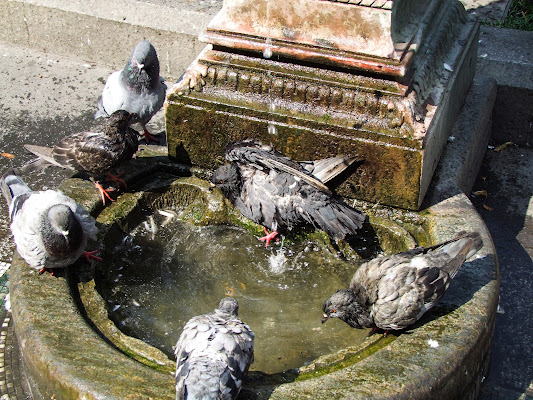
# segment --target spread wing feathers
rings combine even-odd
[[[337,239],[344,239],[346,236],[355,235],[362,226],[367,215],[334,198],[330,198],[319,201],[313,203],[313,207],[309,207],[307,212],[311,219],[310,223],[318,225],[321,230],[325,231],[328,235]]]
[[[235,204],[244,216],[274,230],[290,230],[302,224],[306,223],[324,231],[334,238],[343,239],[347,236],[357,234],[367,216],[363,213],[354,209],[345,203],[313,187],[299,185],[296,177],[290,174],[273,172],[267,175],[253,169],[243,186],[241,196],[237,198]]]
[[[333,179],[345,170],[358,159],[352,156],[338,156],[314,161],[303,161],[299,162],[308,172],[323,183],[326,183]]]
[[[254,167],[259,170],[267,170],[272,169],[278,172],[285,172],[293,175],[303,180],[314,187],[325,192],[330,193],[329,188],[322,182],[311,174],[300,164],[277,151],[271,147],[252,140],[244,140],[237,142],[228,144],[226,151],[226,158],[228,161],[235,162],[242,166]]]
[[[416,322],[422,315],[436,304],[446,291],[459,268],[467,258],[473,255],[483,246],[479,233],[475,232],[468,234],[462,233],[452,240],[427,248],[419,248],[389,256],[374,259],[362,265],[356,272],[349,287],[357,292],[364,290],[368,297],[368,303],[373,305],[371,307],[375,325],[383,329],[402,329]]]
[[[207,399],[234,399],[240,391],[243,379],[253,361],[253,347],[254,335],[249,326],[236,317],[218,314],[216,310],[214,313],[194,317],[186,324],[175,348],[175,353],[177,361],[176,378],[176,399],[198,398]]]
[[[22,207],[27,198],[31,195],[32,191],[16,173],[14,170],[8,170],[3,176],[0,182],[0,186],[4,197],[8,206],[10,219],[11,221],[17,213]]]

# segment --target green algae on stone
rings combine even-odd
[[[320,357],[308,365],[299,369],[299,374],[296,380],[301,381],[324,375],[347,367],[360,361],[380,350],[396,339],[396,335],[392,334],[385,336],[380,334],[376,334],[369,338],[364,342],[357,346],[352,347],[348,347],[337,352]]]
[[[140,340],[122,333],[109,318],[106,309],[105,302],[96,290],[94,280],[78,283],[78,288],[81,301],[88,317],[100,332],[118,348],[130,357],[154,369],[165,372],[172,372],[175,368],[175,362],[168,359],[166,355],[156,348]]]
[[[63,193],[76,201],[86,209],[91,214],[95,213],[101,203],[101,199],[98,191],[92,182],[90,181],[77,178],[71,178],[62,182],[59,188]]]

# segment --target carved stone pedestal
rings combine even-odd
[[[404,208],[418,210],[474,74],[479,26],[468,19],[462,5],[456,0],[339,1],[309,0],[228,0],[207,28],[202,40],[210,43],[198,57],[169,96],[166,114],[169,155],[177,160],[212,170],[223,163],[226,142],[246,138],[260,139],[297,160],[317,159],[340,154],[357,154],[364,163],[336,190],[341,195]]]

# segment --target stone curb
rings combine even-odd
[[[0,17],[0,27],[4,33],[2,40],[46,52],[72,57],[118,69],[123,67],[130,52],[138,41],[145,39],[150,40],[157,50],[161,65],[161,74],[167,78],[177,79],[205,45],[198,41],[198,35],[205,27],[218,8],[214,7],[207,12],[189,10],[181,3],[175,7],[130,0],[96,1],[42,0],[0,0],[0,7],[3,11]],[[128,55],[124,54],[126,48]]]

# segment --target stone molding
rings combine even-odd
[[[375,8],[388,9],[392,9],[393,4],[393,0],[323,0],[326,1],[344,3],[362,6],[364,7]]]

